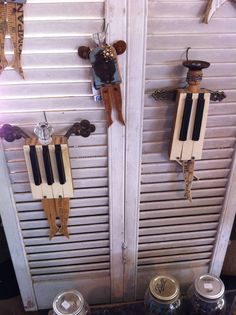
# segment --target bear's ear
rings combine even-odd
[[[120,40],[118,41],[113,44],[114,49],[115,48],[117,55],[119,55],[123,54],[126,50],[127,46],[126,42],[122,40]]]
[[[78,54],[81,58],[85,59],[89,59],[89,55],[91,50],[90,49],[89,47],[84,46],[80,46],[78,49]]]

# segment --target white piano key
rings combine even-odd
[[[180,141],[179,138],[182,121],[185,103],[185,101],[187,93],[182,91],[181,89],[178,93],[177,102],[178,106],[177,104],[176,118],[173,132],[173,136],[171,145],[170,154],[170,160],[174,160],[181,159],[182,148],[183,146],[183,141]]]
[[[62,184],[63,190],[63,197],[65,198],[69,198],[73,197],[73,188],[72,179],[70,162],[68,149],[68,145],[66,144],[61,144],[61,147],[63,160],[65,172],[66,182],[63,186]]]

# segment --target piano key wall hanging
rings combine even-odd
[[[73,195],[73,187],[68,146],[68,139],[73,134],[78,136],[87,137],[95,130],[95,126],[86,120],[74,124],[67,132],[64,136],[58,135],[52,136],[52,128],[45,122],[40,123],[35,129],[35,134],[39,137],[30,137],[19,127],[6,124],[0,129],[0,137],[9,142],[22,138],[26,139],[23,147],[25,158],[32,194],[34,199],[41,199],[43,207],[49,223],[50,229],[50,239],[59,233],[69,238],[69,234],[67,225],[69,213],[69,200]],[[57,219],[60,219],[60,226],[58,226]]]
[[[99,90],[101,94],[102,100],[104,104],[107,118],[108,127],[113,123],[112,118],[112,107],[116,107],[115,108],[118,114],[118,119],[122,124],[126,124],[125,123],[122,112],[122,100],[120,84],[121,84],[121,77],[118,64],[117,55],[123,54],[126,49],[126,44],[123,40],[118,41],[112,45],[108,45],[105,40],[106,31],[99,33],[93,34],[93,38],[96,45],[96,47],[92,49],[83,45],[78,48],[78,54],[81,58],[85,59],[89,59],[92,65],[92,72],[93,82],[95,90]]]
[[[23,70],[21,64],[21,57],[23,45],[24,31],[24,5],[26,2],[26,0],[0,0],[0,75],[6,67],[9,66],[13,67],[22,78],[24,78]],[[7,34],[9,34],[13,45],[14,57],[13,62],[8,62],[8,61],[5,55],[5,40]]]
[[[175,119],[169,153],[170,160],[176,161],[181,165],[182,165],[185,183],[185,196],[190,202],[192,199],[191,187],[194,177],[194,168],[195,160],[201,159],[209,106],[210,100],[220,101],[226,97],[224,92],[215,91],[210,91],[206,89],[201,89],[200,86],[203,74],[202,70],[209,67],[210,63],[198,60],[189,60],[188,59],[182,63],[184,67],[188,68],[187,79],[188,86],[182,89],[164,90],[156,90],[152,95],[155,100],[159,100],[176,99],[177,105]]]

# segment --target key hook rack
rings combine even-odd
[[[2,138],[9,143],[22,138],[26,139],[31,137],[30,136],[18,126],[13,126],[9,124],[4,124],[0,129],[0,138]],[[91,124],[90,121],[86,120],[82,120],[82,121],[74,123],[74,125],[70,127],[64,136],[65,138],[69,139],[70,136],[73,135],[85,137],[89,137],[91,133],[92,133],[96,130],[95,125]]]

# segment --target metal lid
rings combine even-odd
[[[195,278],[194,287],[195,289],[198,294],[203,297],[209,299],[217,299],[221,297],[224,293],[225,289],[224,285],[221,279],[213,275],[209,274],[203,274],[205,275],[200,275],[196,280]]]
[[[150,281],[149,288],[151,293],[156,299],[164,301],[169,301],[175,298],[179,295],[179,285],[177,281],[173,278],[169,276],[156,276]]]
[[[84,299],[81,293],[75,290],[69,290],[58,294],[54,299],[53,304],[53,308],[54,312],[58,315],[77,315],[80,313],[84,306]]]
[[[189,70],[194,71],[198,71],[209,67],[210,65],[210,63],[205,61],[199,60],[187,60],[183,62],[183,66],[187,67]]]

